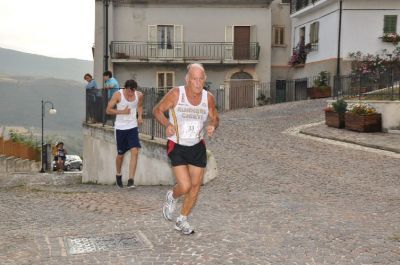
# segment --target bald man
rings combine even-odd
[[[167,146],[167,153],[171,161],[172,169],[176,179],[176,184],[173,189],[168,191],[166,195],[166,200],[163,207],[163,215],[166,220],[172,221],[176,203],[179,197],[184,196],[184,199],[180,214],[176,220],[175,229],[186,235],[194,233],[194,228],[188,223],[188,217],[195,205],[203,178],[205,168],[207,163],[206,148],[204,138],[205,132],[211,138],[219,124],[219,119],[215,104],[214,98],[212,94],[203,89],[206,78],[205,70],[201,64],[190,64],[187,68],[187,73],[185,77],[186,85],[171,89],[159,103],[153,108],[153,114],[159,123],[165,127],[168,139]],[[164,112],[169,111],[169,119],[165,118]]]

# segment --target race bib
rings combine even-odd
[[[200,137],[200,132],[202,128],[201,127],[201,123],[198,121],[188,121],[186,122],[185,122],[183,127],[182,130],[183,131],[181,135],[182,138],[189,139],[196,139]]]

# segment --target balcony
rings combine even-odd
[[[113,62],[162,63],[181,63],[196,62],[222,64],[254,64],[259,62],[260,47],[258,42],[244,43],[210,42],[167,42],[163,43],[141,42],[129,41],[131,42],[115,41],[110,45],[111,53],[111,58]]]
[[[290,13],[292,14],[298,12],[298,11],[303,9],[311,5],[312,5],[321,0],[291,0]]]

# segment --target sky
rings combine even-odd
[[[92,48],[94,41],[94,18],[95,0],[0,0],[0,47],[25,52],[59,58],[74,58],[88,60],[93,60],[92,53]]]

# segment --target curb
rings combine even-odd
[[[299,133],[306,135],[307,135],[324,139],[326,139],[343,142],[357,145],[367,147],[381,150],[388,151],[400,154],[400,149],[387,147],[379,146],[380,145],[369,144],[361,142],[345,139],[340,138],[336,137],[328,136],[321,136],[321,135],[316,133],[308,132],[301,130],[299,130]]]

